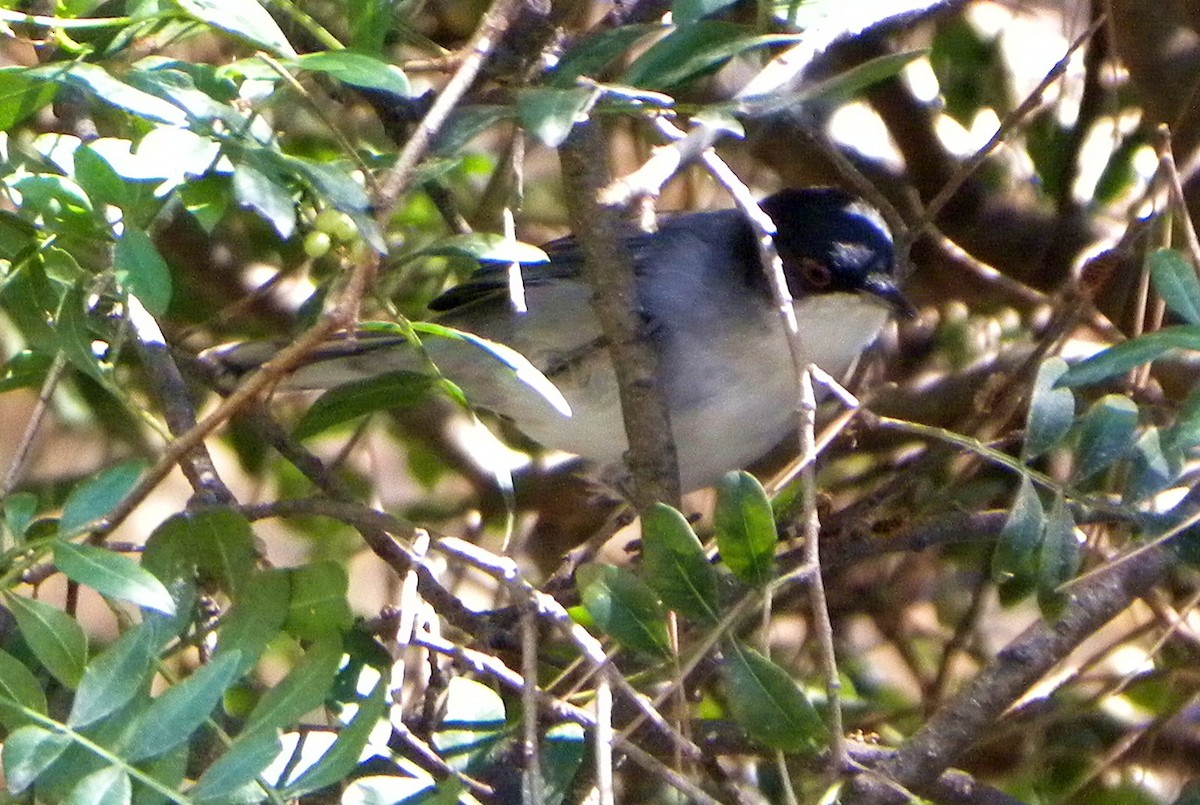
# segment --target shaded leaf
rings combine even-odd
[[[338,386],[319,397],[302,417],[293,430],[293,437],[299,440],[307,439],[333,427],[377,411],[409,407],[427,398],[437,382],[434,378],[414,372],[399,371],[376,376]]]
[[[241,736],[203,772],[197,782],[186,794],[194,802],[223,801],[248,784],[252,783],[275,759],[281,750],[281,743],[277,733],[267,730],[257,730]]]
[[[676,0],[672,5],[672,19],[678,24],[684,24],[694,22],[702,18],[723,10],[733,5],[737,0]]]
[[[408,259],[431,255],[452,255],[463,256],[482,261],[531,264],[548,262],[549,257],[541,248],[493,233],[476,232],[445,237],[428,247],[408,255]]]
[[[732,57],[752,49],[797,42],[797,37],[792,35],[756,35],[748,32],[746,27],[732,23],[705,20],[676,28],[638,57],[622,76],[622,82],[646,89],[668,90],[699,75],[713,70]]]
[[[1017,494],[998,539],[992,561],[992,579],[997,583],[1003,583],[1015,577],[1030,577],[1038,566],[1038,552],[1045,526],[1046,517],[1042,503],[1029,476],[1023,474]]]
[[[729,706],[735,719],[755,740],[771,748],[792,752],[814,748],[824,738],[826,731],[819,715],[807,697],[787,672],[756,651],[734,640],[725,642],[725,663],[722,668],[726,683]]]
[[[656,24],[634,24],[611,28],[588,34],[566,51],[551,73],[550,80],[555,87],[575,87],[577,77],[584,75],[595,75],[632,48],[636,42],[651,33],[662,31],[664,26]]]
[[[16,125],[50,103],[53,99],[58,89],[57,85],[40,80],[26,74],[24,68],[14,67],[2,67],[0,71],[0,131],[9,131]]]
[[[1125,502],[1137,502],[1152,496],[1166,489],[1178,476],[1180,465],[1179,455],[1164,443],[1163,437],[1158,427],[1147,427],[1135,443],[1130,456],[1130,473],[1122,497]]]
[[[0,724],[10,731],[30,721],[29,717],[21,711],[26,709],[39,714],[47,714],[47,701],[40,683],[29,668],[9,653],[0,650]]]
[[[1071,387],[1096,383],[1124,373],[1156,359],[1172,349],[1200,351],[1200,325],[1181,325],[1148,333],[1109,348],[1071,367],[1058,382],[1058,386]]]
[[[83,533],[90,526],[113,510],[134,487],[147,466],[143,460],[128,460],[109,467],[77,485],[67,497],[59,523],[59,532],[63,538]]]
[[[1039,558],[1038,602],[1043,614],[1048,618],[1055,618],[1066,604],[1066,596],[1059,587],[1074,578],[1080,567],[1082,555],[1082,545],[1076,534],[1075,522],[1064,499],[1059,496],[1049,512]]]
[[[1194,325],[1200,324],[1200,282],[1195,269],[1183,254],[1175,250],[1163,248],[1152,253],[1148,259],[1151,277],[1155,290],[1162,298],[1170,310],[1188,323]]]
[[[81,729],[125,706],[134,696],[149,692],[145,685],[149,680],[157,647],[155,633],[144,625],[130,629],[88,664],[78,687],[67,722],[72,729]]]
[[[318,761],[293,782],[289,782],[282,795],[287,798],[296,798],[342,781],[356,766],[373,730],[385,713],[387,705],[387,678],[369,665],[361,670],[361,674],[372,675],[374,683],[366,694],[351,703],[354,708],[354,716],[338,733],[335,741]]]
[[[583,87],[564,89],[549,87],[535,87],[519,91],[517,101],[518,115],[523,128],[544,145],[550,148],[556,148],[564,142],[577,122],[585,118],[601,93],[597,88]]]
[[[1138,409],[1134,402],[1124,395],[1108,394],[1095,402],[1081,420],[1079,430],[1079,440],[1074,477],[1077,482],[1084,480],[1107,468],[1125,456],[1134,443],[1138,418]]]
[[[327,74],[347,84],[385,91],[400,97],[408,97],[413,93],[407,77],[400,68],[381,59],[357,51],[343,50],[322,52],[303,55],[290,63],[301,69]]]
[[[772,507],[764,489],[754,476],[741,470],[725,475],[718,484],[714,520],[716,539],[722,561],[738,579],[761,590],[774,576],[775,551],[778,537]]]
[[[670,648],[666,624],[666,612],[652,589],[645,583],[629,572],[611,565],[594,563],[581,567],[577,572],[576,577],[583,603],[598,628],[629,649],[658,656],[669,656]]]
[[[248,716],[242,738],[255,732],[274,735],[278,730],[290,727],[306,713],[320,706],[329,692],[343,656],[341,640],[331,636],[316,641],[284,679],[269,689]],[[236,652],[230,652],[228,656],[235,656]]]
[[[653,590],[658,593],[664,605],[684,616],[711,622],[716,620],[717,613],[715,609],[717,585],[715,571],[708,562],[702,545],[682,514],[674,508],[657,502],[642,518],[643,576]]]
[[[243,675],[256,664],[270,643],[280,635],[287,617],[290,601],[290,580],[287,571],[273,569],[257,572],[249,578],[243,592],[223,619],[217,638],[216,655],[236,650],[241,658],[242,666],[239,670]]]
[[[190,740],[195,732],[204,724],[225,692],[235,682],[240,659],[235,652],[230,652],[202,666],[186,679],[169,688],[140,715],[123,754],[129,761],[139,761],[162,755]]]
[[[545,805],[558,805],[565,801],[572,788],[572,784],[584,758],[586,733],[581,725],[571,722],[565,722],[556,725],[547,730],[540,746],[544,801]]]
[[[80,624],[73,618],[57,608],[36,600],[9,594],[4,597],[28,646],[38,660],[58,681],[68,688],[75,689],[82,677],[87,660],[87,640]]]
[[[73,787],[64,801],[62,805],[127,805],[131,802],[132,786],[128,772],[120,766],[110,765],[85,776]]]
[[[48,730],[40,726],[31,724],[15,730],[6,737],[0,757],[3,764],[8,791],[14,794],[20,794],[36,782],[37,778],[59,758],[72,742],[69,736]]]
[[[337,561],[329,560],[310,563],[288,571],[291,591],[287,619],[284,628],[290,633],[303,639],[316,639],[332,633],[339,633],[350,626],[353,620],[346,598],[349,583],[345,567]]]
[[[1029,409],[1026,420],[1024,445],[1022,451],[1022,458],[1028,461],[1041,455],[1059,443],[1069,431],[1075,415],[1075,401],[1073,391],[1057,386],[1059,380],[1068,370],[1068,365],[1061,358],[1053,357],[1044,361],[1039,368],[1032,389]]]
[[[207,506],[176,514],[161,523],[148,541],[149,566],[144,555],[142,565],[166,578],[197,573],[206,584],[217,586],[235,598],[243,591],[246,581],[255,570],[258,558],[254,535],[249,522],[242,514],[226,506]],[[179,562],[180,567],[169,569],[163,565]],[[172,555],[169,562],[163,561],[168,550]]]
[[[159,579],[130,558],[106,549],[91,545],[79,545],[59,540],[54,543],[54,559],[56,567],[70,579],[90,587],[108,597],[128,602],[169,615],[175,615],[175,603],[168,590]]]

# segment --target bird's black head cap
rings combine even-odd
[[[785,189],[765,199],[761,206],[776,224],[775,244],[783,263],[792,296],[834,292],[865,292],[877,296],[901,313],[911,312],[911,306],[895,286],[895,257],[891,234],[880,213],[864,201],[835,188]]]

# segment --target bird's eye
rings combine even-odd
[[[832,283],[833,277],[831,270],[826,264],[810,258],[806,258],[801,261],[801,274],[806,284],[815,289],[824,289]]]

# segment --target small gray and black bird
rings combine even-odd
[[[797,427],[797,380],[780,317],[763,274],[753,228],[740,211],[729,209],[664,216],[653,233],[631,229],[624,242],[635,263],[637,305],[658,356],[659,381],[669,407],[683,490],[702,488],[761,457]],[[528,311],[518,314],[509,300],[507,266],[486,266],[430,304],[440,323],[511,347],[533,363],[560,391],[571,412],[522,381],[486,351],[457,340],[425,338],[423,348],[444,375],[459,385],[474,405],[510,418],[522,432],[545,446],[568,451],[606,466],[620,462],[627,446],[615,377],[603,336],[589,304],[591,290],[581,276],[581,250],[569,236],[544,246],[550,262],[522,267]],[[839,190],[824,188],[780,191],[761,202],[778,229],[775,241],[794,302],[804,347],[810,359],[833,377],[844,378],[865,348],[875,340],[891,316],[911,314],[911,307],[896,285],[892,239],[877,209]],[[397,337],[363,334],[317,351],[287,382],[292,388],[327,388],[387,372],[419,369],[423,364],[412,345]],[[208,356],[237,371],[251,370],[270,357],[269,345],[254,342],[209,350]]]

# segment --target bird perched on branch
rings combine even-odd
[[[797,427],[798,382],[781,318],[759,260],[755,231],[740,210],[722,210],[662,216],[654,233],[631,229],[624,242],[635,264],[638,309],[657,354],[659,383],[668,405],[683,490],[700,488],[762,456]],[[581,276],[581,250],[569,236],[544,246],[550,262],[522,267],[528,310],[519,314],[510,302],[507,266],[487,265],[430,304],[438,323],[483,338],[421,338],[424,351],[443,374],[462,388],[471,404],[510,418],[522,432],[545,446],[565,450],[606,466],[620,462],[627,446],[616,381],[604,338],[590,305],[591,290]],[[838,189],[781,190],[760,205],[776,224],[775,245],[781,257],[807,358],[837,379],[843,377],[892,316],[912,312],[895,281],[892,239],[878,210]],[[428,366],[410,342],[396,335],[364,332],[317,349],[286,383],[291,388],[327,388],[392,371],[414,371]],[[212,349],[205,356],[241,373],[269,360],[272,344],[251,342]],[[504,348],[493,348],[488,342],[504,345],[532,363],[552,386]]]

